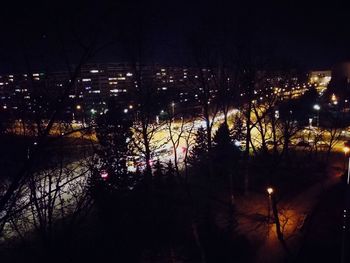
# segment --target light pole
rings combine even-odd
[[[317,113],[317,125],[315,126],[319,127],[319,113],[321,108],[319,104],[315,104],[313,107],[314,111],[315,109]]]
[[[270,213],[271,215],[271,210],[272,200],[271,195],[272,195],[274,190],[273,189],[272,187],[269,187],[265,190],[267,190],[268,196],[269,197],[268,200],[268,218],[267,220],[268,224],[269,224],[271,220],[270,220],[271,218]]]
[[[278,211],[277,206],[277,202],[275,196],[274,194],[273,196],[274,190],[272,187],[268,187],[267,190],[267,191],[269,195],[269,214],[270,214],[270,207],[271,207],[274,218],[273,224],[274,223],[276,227],[276,231],[277,237],[279,240],[283,242],[284,240],[283,234],[281,230],[281,225],[279,219]],[[269,215],[269,219],[270,219],[270,215]]]
[[[76,107],[78,118],[78,120],[80,115],[82,116],[81,121],[82,125],[84,125],[84,115],[83,108],[80,104],[76,105]]]

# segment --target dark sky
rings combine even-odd
[[[29,67],[35,69],[52,70],[64,67],[66,56],[71,64],[77,61],[82,51],[82,46],[89,45],[92,39],[96,39],[98,45],[104,47],[92,60],[98,62],[120,62],[128,60],[129,49],[137,42],[142,42],[147,58],[155,62],[169,64],[182,64],[189,63],[191,55],[190,43],[193,38],[214,42],[219,39],[233,46],[239,43],[245,45],[249,43],[250,48],[268,50],[266,54],[284,59],[308,68],[328,68],[338,61],[350,58],[350,26],[349,12],[344,4],[334,1],[328,3],[318,2],[279,1],[274,2],[260,1],[190,1],[178,0],[110,1],[73,0],[69,1],[3,1],[1,5],[0,26],[1,33],[0,48],[0,72],[23,71]]]

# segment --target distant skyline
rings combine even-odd
[[[45,69],[49,71],[64,67],[63,53],[68,54],[72,64],[78,58],[81,50],[75,39],[82,37],[86,40],[94,31],[98,32],[98,43],[106,46],[93,60],[93,62],[122,62],[127,61],[125,38],[140,38],[147,48],[147,59],[162,64],[191,64],[191,53],[188,39],[202,33],[213,40],[232,38],[234,42],[247,38],[253,49],[264,48],[274,56],[309,69],[322,69],[329,68],[336,63],[350,58],[350,36],[348,26],[348,11],[344,6],[334,1],[330,4],[319,2],[306,4],[293,1],[293,3],[279,2],[249,3],[234,1],[158,1],[83,1],[78,0],[70,2],[60,1],[53,3],[46,1],[15,3],[7,2],[2,4],[2,15],[0,19],[0,31],[2,35],[0,43],[0,72],[22,71],[29,66],[34,69]],[[142,30],[144,36],[136,36],[133,30]]]

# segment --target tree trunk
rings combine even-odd
[[[271,197],[271,204],[273,213],[275,220],[276,230],[277,236],[280,241],[282,241],[284,240],[283,235],[282,231],[281,233],[281,228],[279,218],[277,206],[276,200],[273,194]]]
[[[248,193],[249,185],[249,153],[250,147],[249,147],[251,139],[251,131],[250,124],[251,114],[252,104],[251,100],[249,100],[248,107],[246,114],[246,145],[244,157],[245,162],[244,181],[244,192],[247,196]]]

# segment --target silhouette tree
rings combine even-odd
[[[190,153],[189,160],[189,164],[190,164],[195,167],[198,167],[205,163],[208,159],[208,152],[207,139],[207,135],[205,130],[202,126],[197,130],[195,142],[193,147]]]
[[[227,176],[229,184],[229,193],[230,213],[229,220],[232,227],[233,222],[234,202],[235,202],[234,197],[233,175],[235,168],[237,168],[240,152],[240,151],[233,143],[232,139],[228,125],[225,122],[220,125],[213,139],[214,145],[214,156],[215,170],[219,175],[223,176]]]
[[[175,169],[173,164],[171,160],[169,160],[169,162],[167,164],[165,175],[166,176],[169,183],[172,183],[174,180],[175,173]]]
[[[238,151],[237,147],[233,144],[230,131],[227,124],[226,123],[222,123],[215,134],[213,139],[214,145],[214,155],[215,163],[218,169],[225,173],[230,171],[234,162],[237,161],[237,157]]]
[[[164,168],[159,159],[158,158],[153,167],[155,171],[153,172],[155,173],[153,173],[156,178],[160,178],[163,177],[164,173]]]
[[[240,142],[244,141],[246,137],[245,132],[244,122],[241,114],[238,114],[234,116],[233,122],[233,126],[230,133],[233,140],[236,141]]]

